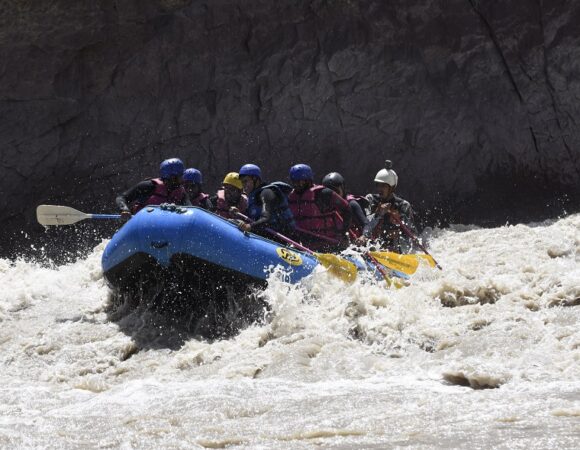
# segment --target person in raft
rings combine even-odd
[[[361,236],[365,226],[368,224],[369,201],[366,197],[347,194],[344,177],[339,172],[331,172],[322,178],[322,185],[334,191],[348,202],[351,209],[352,217],[351,226],[349,230],[349,237],[351,240],[355,240]]]
[[[314,176],[311,167],[305,164],[298,164],[291,167],[289,174],[293,189],[288,198],[288,202],[296,223],[296,235],[301,237],[302,243],[316,251],[340,251],[348,245],[346,234],[350,227],[352,213],[347,201],[331,189],[321,185],[317,185],[313,183]]]
[[[163,161],[160,165],[158,178],[153,178],[142,181],[116,197],[116,203],[121,213],[121,218],[126,221],[143,208],[148,205],[159,205],[163,203],[170,203],[181,205],[190,206],[191,203],[183,185],[184,163],[178,158],[171,158]]]
[[[243,192],[243,187],[242,182],[237,172],[229,172],[222,181],[222,186],[217,192],[215,196],[211,197],[211,202],[214,207],[213,212],[227,219],[238,219],[237,214],[240,213],[245,215],[247,212],[248,202],[248,198]]]
[[[294,219],[288,205],[287,195],[293,188],[286,183],[279,181],[270,183],[263,181],[260,167],[254,164],[244,164],[239,171],[239,175],[243,186],[243,190],[248,196],[247,216],[249,220],[239,224],[239,230],[246,232],[252,231],[252,232],[272,238],[271,233],[266,230],[268,228],[280,233],[292,233],[294,229]]]
[[[392,162],[387,160],[384,168],[377,173],[374,180],[377,193],[368,194],[365,198],[369,201],[371,214],[369,223],[364,227],[362,241],[374,240],[378,242],[381,248],[400,253],[411,251],[412,242],[407,234],[410,232],[417,234],[413,219],[413,210],[409,202],[394,193],[398,184],[398,176],[392,168]]]
[[[207,210],[212,210],[213,206],[209,195],[203,192],[203,179],[202,174],[197,168],[189,168],[184,171],[183,178],[183,185],[190,199],[192,206],[200,207]]]

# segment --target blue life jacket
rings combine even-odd
[[[288,228],[293,229],[295,225],[293,216],[288,204],[288,195],[293,189],[289,184],[279,181],[263,185],[251,192],[248,197],[248,204],[247,213],[248,217],[254,221],[258,220],[261,216],[263,206],[260,199],[261,192],[265,189],[269,189],[273,190],[278,198],[278,204],[272,213],[271,219],[268,225],[272,228],[279,231]]]

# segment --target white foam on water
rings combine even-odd
[[[100,259],[105,243],[77,263],[49,268],[38,263],[0,260],[0,448],[77,448],[82,447],[159,448],[383,448],[388,447],[453,448],[577,448],[580,441],[580,214],[554,221],[486,229],[458,226],[432,232],[430,250],[445,270],[420,269],[407,289],[387,290],[382,283],[358,282],[348,286],[324,273],[317,273],[300,285],[290,286],[274,276],[263,295],[272,308],[269,322],[247,328],[231,339],[211,342],[182,337],[176,330],[156,328],[145,312],[117,319],[108,312],[109,292],[102,277]]]

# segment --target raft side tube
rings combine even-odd
[[[182,207],[175,210],[167,210],[162,207],[147,207],[140,211],[115,234],[105,249],[102,260],[103,270],[109,280],[122,279],[121,271],[135,272],[134,266],[138,266],[145,255],[149,255],[158,265],[166,268],[170,266],[172,259],[177,254],[188,255],[202,262],[258,280],[266,280],[271,267],[281,266],[288,271],[288,282],[296,283],[312,272],[319,262],[312,256],[295,250],[291,250],[265,238],[249,233],[242,233],[236,225],[216,215],[197,207]]]

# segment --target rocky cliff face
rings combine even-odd
[[[224,173],[250,161],[261,164],[270,179],[285,177],[291,163],[309,162],[320,176],[334,169],[344,174],[353,190],[372,190],[372,179],[386,157],[393,160],[400,177],[400,193],[423,208],[451,214],[452,220],[481,220],[505,217],[506,208],[520,205],[519,213],[534,205],[543,205],[560,194],[578,195],[580,130],[580,3],[572,0],[516,0],[497,2],[478,0],[211,0],[59,0],[48,2],[5,1],[0,19],[0,180],[0,219],[5,231],[24,228],[34,230],[34,206],[48,201],[97,211],[112,210],[115,193],[155,173],[160,160],[176,155],[203,171],[209,189],[216,187]]]

